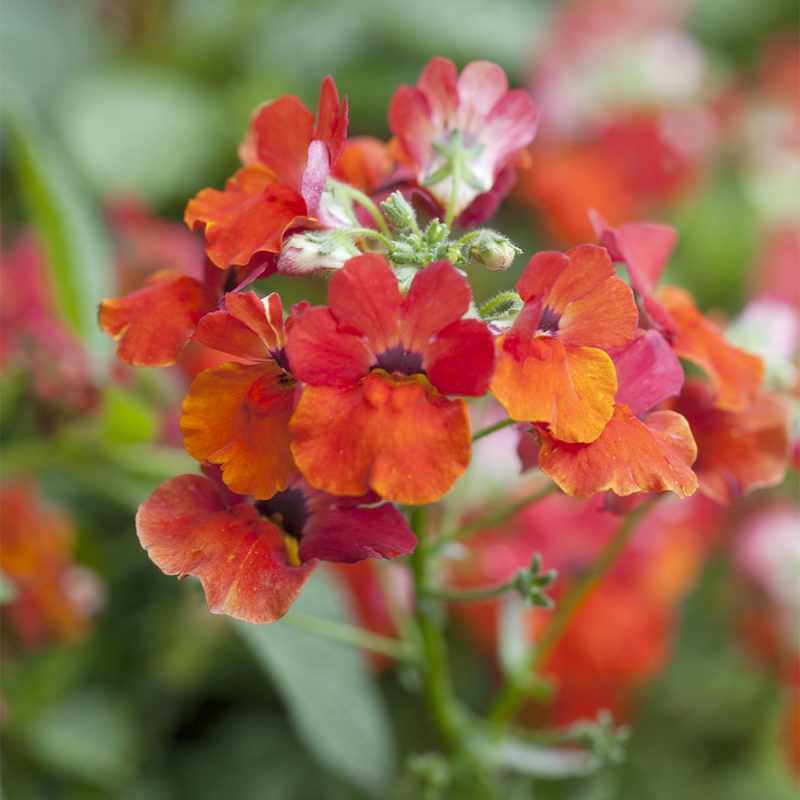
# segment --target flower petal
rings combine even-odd
[[[403,304],[402,315],[401,332],[404,348],[409,351],[424,352],[431,339],[443,329],[463,316],[470,307],[471,293],[468,281],[447,260],[440,260],[427,266],[415,275]]]
[[[294,320],[289,333],[286,351],[292,373],[304,382],[314,385],[339,386],[350,386],[364,376],[375,362],[375,357],[362,336],[343,330],[328,308],[319,307],[307,310]]]
[[[182,475],[163,483],[139,509],[136,519],[137,533],[141,543],[155,565],[167,575],[193,575],[201,581],[210,610],[256,624],[271,623],[282,617],[297,597],[316,566],[314,560],[297,568],[289,565],[284,542],[277,528],[259,515],[249,503],[229,505],[220,497],[210,479],[195,475]]]
[[[99,307],[99,323],[101,328],[118,342],[116,354],[123,362],[139,366],[167,366],[175,363],[181,351],[203,316],[215,308],[216,302],[210,290],[196,279],[169,271],[163,271],[152,276],[143,288],[122,297],[105,299]]]
[[[386,499],[408,504],[428,504],[442,497],[466,469],[470,455],[470,429],[466,404],[461,400],[450,400],[441,396],[421,378],[398,378],[373,372],[356,386],[348,388],[306,386],[291,422],[292,452],[298,467],[310,485],[336,495],[359,496],[372,489]]]
[[[280,249],[284,231],[298,219],[306,216],[306,205],[298,190],[277,182],[274,172],[260,165],[254,164],[241,169],[227,182],[224,192],[208,188],[198,193],[187,205],[184,220],[192,230],[204,229],[206,243],[206,252],[213,263],[222,268],[234,265],[247,265],[256,254],[264,252],[277,253]]]
[[[366,254],[350,259],[341,270],[337,272],[331,280],[328,294],[329,306],[339,323],[364,335],[374,353],[380,353],[399,343],[398,321],[400,309],[404,299],[398,287],[396,278],[385,258],[376,254]]]
[[[369,558],[394,558],[408,554],[415,548],[417,541],[405,518],[396,507],[389,503],[374,504],[362,506],[344,501],[334,503],[313,513],[310,521],[304,529],[299,551],[302,562],[314,558],[328,561],[352,563]]]
[[[249,361],[262,361],[271,357],[272,352],[280,349],[284,343],[283,312],[281,301],[278,293],[272,293],[262,301],[254,291],[238,294],[230,293],[225,296],[226,310],[213,312],[203,317],[192,338],[203,345]]]
[[[763,363],[760,358],[728,343],[719,328],[699,312],[689,293],[677,287],[667,286],[661,288],[657,295],[677,325],[678,331],[673,342],[673,347],[677,355],[701,367],[707,373],[717,395],[716,403],[719,408],[734,411],[743,410],[756,400],[763,373]]]
[[[698,457],[695,467],[700,483],[701,491],[716,502],[728,504],[758,488],[773,486],[781,482],[787,469],[790,443],[788,428],[789,413],[784,405],[772,395],[761,393],[744,411],[736,412],[721,409],[706,386],[698,380],[692,380],[686,385],[677,405],[677,410],[686,417],[697,441]]]
[[[468,396],[482,396],[487,391],[493,372],[495,360],[495,347],[494,338],[485,323],[474,319],[460,319],[446,327],[439,333],[425,351],[423,366],[429,380],[441,393]]]
[[[652,329],[641,333],[631,344],[613,356],[619,387],[616,396],[616,402],[626,405],[636,416],[640,416],[664,400],[680,393],[684,380],[684,373],[680,363],[669,345],[661,334]]]
[[[181,427],[186,449],[195,459],[221,465],[225,484],[236,493],[266,500],[285,488],[295,470],[290,451],[288,425],[293,409],[295,390],[295,380],[273,362],[254,365],[228,364],[201,373],[192,384],[182,408]]]
[[[584,244],[573,248],[565,254],[551,251],[534,255],[517,284],[517,289],[524,301],[540,296],[544,305],[559,316],[557,337],[566,344],[596,347],[603,349],[622,347],[633,338],[638,319],[638,313],[631,290],[614,272],[613,265],[605,249],[592,244]]]
[[[539,460],[540,468],[555,481],[564,492],[574,497],[587,497],[607,489],[623,497],[638,492],[672,491],[682,498],[695,492],[698,480],[690,468],[698,452],[688,424],[681,415],[671,411],[658,411],[639,421],[625,405],[617,404],[612,418],[597,440],[589,444],[567,444],[543,435]]]
[[[526,348],[514,356],[501,342],[495,373],[489,388],[513,420],[536,422],[548,426],[552,436],[564,442],[592,442],[599,436],[612,416],[617,383],[613,362],[606,353],[595,348],[581,347],[566,347],[553,337],[533,337]]]

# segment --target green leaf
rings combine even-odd
[[[137,397],[113,387],[107,387],[103,392],[102,416],[99,422],[103,441],[111,443],[139,443],[152,441],[158,433],[159,424],[154,409]]]
[[[13,582],[2,572],[0,572],[0,605],[13,602],[17,594],[17,589]]]
[[[54,143],[47,136],[27,106],[12,93],[5,91],[3,108],[16,158],[18,180],[31,219],[44,244],[59,308],[65,320],[83,340],[94,355],[104,357],[111,352],[111,342],[98,328],[95,311],[100,301],[111,294],[113,263],[108,240],[94,203],[82,188]]]
[[[70,695],[32,722],[29,732],[31,750],[38,760],[50,767],[98,785],[107,786],[119,785],[133,774],[136,766],[134,732],[130,719],[114,696],[98,689],[85,689]]]
[[[208,89],[176,74],[143,68],[116,67],[89,76],[77,83],[62,97],[58,107],[58,120],[67,147],[100,193],[132,193],[144,196],[154,203],[184,199],[196,191],[213,169],[215,159],[227,157],[230,143],[225,133],[222,109]]]
[[[361,652],[347,645],[321,638],[279,622],[269,626],[257,626],[232,620],[232,625],[245,641],[282,696],[296,732],[321,764],[357,786],[378,794],[388,785],[393,769],[393,745],[389,721],[380,695]],[[330,576],[318,569],[294,606],[298,612],[343,623],[348,621],[341,591]]]

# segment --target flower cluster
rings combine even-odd
[[[470,228],[491,215],[507,192],[535,134],[539,112],[525,92],[510,90],[499,66],[473,62],[458,75],[452,63],[437,57],[425,68],[416,87],[400,86],[389,107],[393,142],[347,138],[347,108],[330,77],[324,80],[316,118],[292,96],[267,104],[256,113],[240,150],[242,166],[222,190],[204,189],[187,205],[186,223],[204,234],[207,261],[203,277],[172,271],[158,273],[140,290],[101,304],[100,325],[118,341],[118,356],[131,364],[159,366],[174,362],[189,338],[232,359],[197,376],[182,406],[181,429],[186,450],[202,465],[204,475],[184,475],[165,482],[141,507],[136,522],[141,543],[164,573],[199,577],[212,610],[254,622],[272,622],[285,613],[320,560],[344,562],[408,555],[417,542],[399,505],[428,505],[443,498],[468,468],[473,436],[467,399],[492,395],[513,421],[523,422],[537,441],[537,465],[566,495],[586,497],[609,491],[618,496],[670,491],[682,498],[695,493],[699,481],[720,500],[779,479],[787,447],[782,410],[760,395],[761,361],[728,343],[681,289],[655,287],[676,237],[666,226],[633,222],[615,229],[595,215],[599,243],[534,254],[512,291],[477,307],[468,278],[469,269],[508,267],[516,249],[504,236],[478,228],[453,239],[452,227]],[[329,277],[326,306],[299,303],[286,311],[279,294],[253,291],[275,272],[290,276],[320,273]],[[704,369],[709,381],[685,384],[681,358]],[[739,442],[720,452],[714,443],[697,455],[701,436],[718,442],[722,429]],[[751,420],[749,434],[730,434],[732,421]],[[631,285],[615,273],[614,260],[625,264]]]

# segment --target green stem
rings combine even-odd
[[[472,438],[473,442],[515,423],[515,420],[508,418],[495,423],[484,428],[475,433]]]
[[[549,484],[543,488],[540,488],[507,505],[495,510],[475,519],[456,529],[446,532],[438,537],[431,545],[431,549],[436,552],[440,551],[447,544],[455,540],[467,537],[485,529],[491,527],[507,520],[528,506],[556,491],[558,487],[554,484]]]
[[[425,686],[428,703],[437,725],[449,749],[456,753],[462,749],[462,734],[458,711],[455,705],[441,625],[442,615],[438,602],[429,595],[429,564],[427,560],[427,544],[425,536],[425,506],[412,509],[411,525],[418,538],[418,544],[410,559],[416,592],[415,616],[419,627],[423,648]]]
[[[382,234],[390,239],[391,235],[388,225],[381,212],[369,196],[351,185],[337,182],[339,187],[356,202],[367,210],[376,223]]]
[[[516,583],[516,574],[513,579],[494,586],[484,587],[476,589],[464,590],[441,588],[428,588],[426,592],[428,596],[433,597],[450,602],[478,602],[496,597],[503,594],[514,587]]]
[[[398,660],[415,661],[416,657],[412,649],[406,643],[387,637],[372,633],[350,625],[293,611],[283,617],[283,621],[298,629],[326,638],[354,646],[366,650],[382,654]]]
[[[549,623],[536,643],[524,672],[538,671],[556,647],[576,612],[617,559],[627,545],[636,529],[637,524],[646,511],[650,509],[656,498],[643,504],[626,518],[595,561],[572,585],[565,595],[558,603]],[[489,715],[491,721],[501,723],[511,718],[526,697],[525,688],[512,681],[506,684]]]
[[[359,236],[371,238],[381,242],[384,246],[388,248],[391,246],[392,242],[386,235],[370,228],[353,227],[353,228],[344,229],[353,236]]]
[[[450,228],[456,215],[456,209],[458,202],[458,194],[460,186],[461,178],[462,154],[459,146],[460,142],[460,137],[458,144],[454,144],[452,160],[452,169],[451,173],[452,179],[452,187],[450,200],[447,209],[444,223]]]

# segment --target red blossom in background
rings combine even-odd
[[[493,63],[482,61],[471,62],[458,76],[454,63],[444,58],[433,58],[424,69],[416,87],[402,85],[392,99],[389,111],[390,127],[415,171],[417,182],[428,191],[443,209],[448,209],[455,196],[454,214],[469,213],[469,206],[494,187],[505,167],[513,162],[535,137],[539,111],[525,91],[509,90],[507,79],[502,69]],[[493,213],[498,203],[491,201],[487,213]],[[473,214],[470,222],[478,221]]]
[[[442,496],[467,467],[470,451],[470,429],[465,403],[443,395],[483,395],[494,364],[493,338],[483,322],[462,318],[470,303],[470,286],[448,262],[438,262],[417,273],[405,298],[389,265],[381,256],[365,255],[351,260],[330,282],[329,307],[313,308],[301,315],[290,332],[287,353],[293,373],[306,384],[291,423],[292,451],[298,467],[310,484],[337,495],[361,495],[371,488],[383,497],[405,503],[428,503]]]

